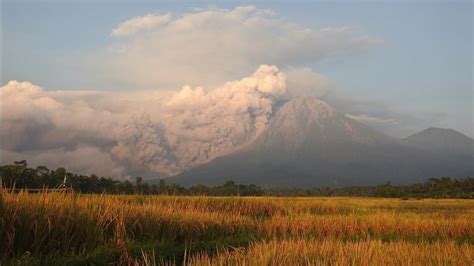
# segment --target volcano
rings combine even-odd
[[[429,129],[404,139],[393,138],[344,115],[323,101],[315,98],[296,97],[286,102],[278,109],[263,132],[253,141],[241,149],[225,156],[217,158],[208,163],[189,170],[168,179],[171,182],[187,185],[201,184],[210,185],[221,184],[228,180],[246,184],[252,183],[264,186],[293,186],[298,187],[315,186],[367,185],[380,184],[388,181],[400,184],[421,181],[426,178],[444,176],[459,177],[474,176],[474,140],[453,130],[439,129]]]

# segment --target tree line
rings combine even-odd
[[[31,189],[69,188],[78,193],[132,194],[155,195],[197,195],[220,196],[343,196],[402,198],[463,198],[474,199],[474,178],[454,179],[447,177],[427,179],[425,182],[406,185],[393,185],[389,182],[382,185],[369,186],[326,187],[302,188],[265,188],[252,184],[248,185],[238,184],[232,181],[228,181],[221,185],[215,186],[198,185],[186,187],[176,184],[167,184],[162,178],[157,185],[144,182],[143,177],[135,177],[133,181],[129,180],[120,181],[107,177],[102,177],[92,174],[90,176],[71,173],[62,167],[52,170],[44,166],[33,168],[28,167],[27,161],[18,161],[13,164],[0,166],[0,177],[2,188]]]

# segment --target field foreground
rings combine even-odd
[[[43,194],[11,193],[2,192],[0,203],[0,264],[100,265],[113,263],[120,264],[153,265],[157,264],[214,265],[328,265],[472,265],[474,257],[474,205],[472,200],[418,200],[347,198],[193,197],[175,196],[124,196],[63,194],[57,193]]]

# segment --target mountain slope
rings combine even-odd
[[[296,98],[287,102],[278,110],[263,133],[252,143],[242,150],[190,170],[170,179],[171,182],[177,182],[185,185],[198,184],[219,184],[231,179],[237,182],[273,186],[353,185],[378,184],[388,181],[399,183],[408,183],[432,176],[449,175],[454,176],[467,174],[472,175],[474,171],[470,165],[469,157],[446,156],[424,148],[418,137],[401,140],[393,138],[345,116],[324,102],[313,98]]]
[[[312,98],[303,98],[299,97],[287,102],[277,113],[261,136],[254,142],[251,149],[256,150],[268,150],[277,149],[288,152],[303,151],[308,149],[312,152],[319,150],[321,155],[325,155],[330,156],[329,151],[336,151],[336,148],[344,148],[344,145],[354,145],[381,146],[385,145],[398,144],[399,141],[364,125],[339,113],[325,102]]]

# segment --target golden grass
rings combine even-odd
[[[49,256],[82,256],[103,247],[113,247],[121,255],[115,260],[130,264],[133,260],[126,250],[131,243],[168,243],[172,246],[185,243],[206,242],[216,243],[221,251],[216,255],[212,252],[197,251],[186,255],[190,264],[218,264],[274,265],[281,261],[290,264],[366,264],[388,265],[411,264],[469,264],[472,259],[474,239],[474,205],[472,200],[413,200],[358,198],[286,198],[256,197],[249,198],[213,197],[81,195],[55,193],[43,194],[11,193],[2,192],[0,200],[0,255],[5,259],[15,260],[27,253],[39,259]],[[226,243],[221,240],[233,236],[251,243],[249,248],[240,248],[236,251],[230,252]],[[154,261],[164,261],[158,249],[152,260],[149,253],[145,253],[141,262]],[[174,254],[175,258],[182,258],[184,254]]]
[[[453,242],[413,243],[401,241],[385,243],[379,240],[351,242],[342,242],[334,239],[324,240],[297,240],[272,241],[264,243],[254,243],[247,249],[226,250],[214,257],[204,254],[196,255],[187,261],[187,265],[308,265],[395,265],[472,265],[474,251],[472,245],[465,244],[459,245]]]

